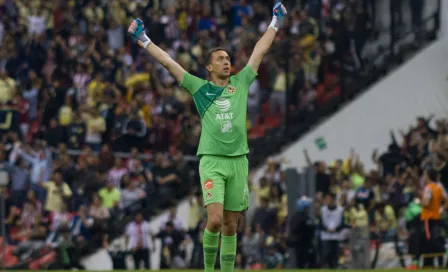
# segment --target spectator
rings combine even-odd
[[[110,215],[109,209],[105,206],[104,207],[103,201],[96,193],[93,197],[93,200],[89,210],[89,214],[93,219],[94,220],[99,222],[102,221],[109,219]]]
[[[138,187],[138,183],[135,181],[129,181],[125,186],[121,193],[120,206],[124,209],[130,209],[130,212],[138,208],[135,207],[130,206],[138,201],[137,200],[141,199],[145,196],[145,192],[141,189]]]
[[[404,207],[406,202],[405,195],[404,191],[406,186],[406,180],[408,173],[405,169],[399,169],[398,171],[398,175],[392,183],[390,187],[390,194],[389,199],[395,212],[393,213],[398,213],[399,210]]]
[[[120,185],[120,183],[124,175],[126,175],[128,171],[128,169],[124,166],[123,161],[121,158],[116,158],[115,161],[114,165],[109,171],[108,176],[108,180],[113,186],[118,188]]]
[[[9,77],[5,69],[1,68],[3,69],[0,69],[0,103],[3,104],[8,103],[6,102],[11,101],[15,94],[16,88],[16,82],[13,78]]]
[[[72,221],[71,228],[71,232],[77,244],[84,243],[85,243],[86,240],[90,240],[92,237],[92,233],[91,229],[94,223],[94,219],[89,215],[87,214],[88,210],[89,209],[85,206],[81,206],[79,210],[77,215],[74,216]]]
[[[259,226],[265,233],[269,233],[272,228],[274,227],[277,222],[277,214],[275,210],[268,208],[269,200],[266,198],[262,198],[259,205],[256,210],[253,219],[253,224]]]
[[[386,205],[383,203],[378,203],[376,207],[375,214],[375,224],[378,232],[380,232],[383,239],[388,240],[392,240],[397,239],[397,221],[394,209],[390,205]]]
[[[51,223],[50,228],[51,232],[48,237],[47,239],[47,243],[55,245],[57,244],[58,237],[59,233],[63,230],[70,229],[70,226],[72,222],[73,217],[74,216],[67,211],[67,208],[64,204],[63,206],[61,206],[59,211],[54,211],[50,213],[50,221]]]
[[[358,269],[366,269],[370,268],[370,246],[369,219],[368,212],[362,204],[358,204],[350,209],[350,223],[352,227],[350,237],[350,243],[352,255],[353,263],[353,268]]]
[[[153,172],[154,177],[156,182],[157,182],[159,195],[162,203],[167,204],[172,198],[172,196],[176,196],[176,192],[179,193],[179,191],[176,191],[175,188],[180,182],[177,172],[173,166],[173,165],[169,158],[164,156],[160,158],[159,164],[154,167]]]
[[[331,269],[335,269],[338,267],[339,245],[341,238],[341,231],[344,227],[343,210],[340,206],[338,206],[335,200],[335,196],[332,194],[328,194],[326,197],[326,205],[322,207],[321,212],[321,219],[320,219],[322,226],[321,238],[322,242],[323,250],[322,256],[325,264]]]
[[[179,248],[185,238],[184,234],[180,231],[176,230],[172,222],[168,222],[166,225],[166,228],[157,234],[157,237],[162,240],[161,263],[161,268],[171,268],[173,264],[173,260],[180,254]]]
[[[365,208],[369,210],[373,207],[374,203],[374,194],[372,189],[371,188],[371,181],[368,179],[355,192],[355,201],[356,205],[362,204]]]
[[[121,193],[119,189],[115,187],[114,187],[113,183],[109,181],[104,188],[101,189],[98,194],[101,198],[104,204],[104,207],[108,208],[110,210],[119,206],[121,199]]]
[[[276,244],[271,244],[270,246],[269,244],[267,254],[264,255],[263,268],[266,269],[283,269],[283,264],[284,258],[280,252],[278,251],[277,246]]]
[[[182,221],[181,221],[177,215],[177,208],[175,207],[171,207],[166,217],[161,221],[160,230],[162,231],[166,229],[166,225],[169,223],[171,223],[174,227],[175,229],[179,231],[183,231],[184,229]]]
[[[35,191],[31,190],[30,189],[27,193],[26,198],[26,202],[28,202],[33,206],[35,207],[36,211],[36,212],[40,213],[43,211],[42,206],[42,202],[40,202],[36,195]]]
[[[126,230],[127,247],[132,253],[135,268],[138,269],[143,261],[144,269],[151,269],[150,254],[155,248],[153,243],[152,236],[153,235],[148,222],[143,219],[143,215],[140,213],[136,213],[134,220],[127,225]]]
[[[69,155],[61,154],[59,157],[58,161],[54,162],[54,167],[55,169],[60,171],[62,175],[64,181],[68,184],[70,188],[73,188],[74,183],[76,175],[76,170],[73,162]]]
[[[40,200],[43,201],[45,197],[43,192],[39,185],[43,181],[48,180],[50,168],[50,153],[48,149],[37,151],[34,156],[27,154],[33,152],[32,148],[27,148],[28,153],[20,149],[19,152],[20,156],[31,165],[31,171],[30,175],[31,183],[31,189],[36,191]]]
[[[138,115],[138,110],[134,109],[131,113],[129,117],[125,120],[122,128],[122,132],[125,136],[124,142],[131,144],[128,149],[136,147],[142,147],[142,141],[145,136],[147,132],[147,128],[145,123],[143,119]]]
[[[331,186],[331,182],[330,177],[326,172],[326,166],[324,162],[318,162],[315,167],[316,167],[316,192],[319,194],[324,195],[328,194]]]
[[[354,199],[355,195],[355,191],[351,188],[351,182],[347,180],[343,181],[341,190],[340,191],[337,196],[337,200],[340,205],[344,207],[346,207],[350,205]]]
[[[42,187],[46,190],[47,194],[45,206],[45,210],[51,212],[55,212],[62,211],[66,205],[68,199],[72,196],[72,192],[68,184],[63,181],[63,177],[61,171],[54,171],[52,179],[44,183],[40,183]]]
[[[19,158],[14,165],[10,167],[10,171],[12,187],[12,200],[13,204],[20,208],[21,208],[24,201],[26,197],[26,193],[31,183],[30,179],[30,175],[23,159]]]
[[[290,225],[289,236],[289,245],[295,250],[295,254],[296,268],[311,268],[315,266],[315,258],[313,251],[313,242],[315,227],[309,215],[309,208],[312,204],[311,200],[305,197],[302,197],[296,201],[296,212],[292,216]]]
[[[101,146],[102,137],[102,133],[104,133],[106,129],[105,119],[101,116],[96,108],[91,108],[88,113],[84,114],[83,118],[86,123],[87,131],[85,141],[90,148],[95,151],[99,151]]]
[[[242,239],[242,252],[244,255],[246,259],[244,267],[248,267],[252,263],[261,261],[260,243],[261,243],[259,234],[256,231],[255,227],[247,227],[244,236]]]
[[[56,119],[51,119],[50,122],[49,126],[44,132],[44,140],[48,143],[50,147],[55,147],[59,146],[59,144],[63,142],[64,139],[63,130]]]
[[[32,202],[25,202],[23,206],[23,212],[22,210],[21,218],[18,224],[22,229],[21,231],[25,233],[26,233],[32,230],[41,220],[41,211],[38,206],[37,208]]]
[[[74,112],[72,118],[73,122],[70,123],[67,128],[67,144],[70,149],[79,149],[83,146],[85,142],[86,132],[86,125],[84,121],[81,117],[80,112]]]

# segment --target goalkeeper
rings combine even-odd
[[[246,156],[249,152],[247,138],[246,120],[248,89],[257,76],[257,71],[264,56],[270,47],[286,13],[286,9],[280,2],[273,7],[273,18],[270,25],[255,47],[247,65],[235,76],[230,76],[231,66],[230,57],[226,51],[220,48],[212,50],[206,58],[206,68],[209,72],[211,81],[203,80],[188,73],[165,52],[152,42],[145,32],[144,25],[140,19],[135,19],[131,24],[128,31],[146,51],[169,71],[180,85],[192,95],[201,118],[202,130],[197,155],[201,157],[199,167],[204,203],[207,213],[207,222],[203,238],[205,272],[214,270],[219,245],[220,233],[222,237],[220,253],[221,268],[223,272],[234,271],[237,240],[236,235],[236,229],[240,212],[247,210],[249,206],[248,175],[248,161]]]

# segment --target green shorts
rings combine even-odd
[[[248,209],[249,205],[248,172],[248,161],[245,155],[236,157],[215,156],[211,155],[205,155],[200,159],[199,170],[204,202],[204,206],[213,203],[218,203],[223,204],[225,211],[244,211]]]

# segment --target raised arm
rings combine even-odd
[[[186,71],[164,51],[161,48],[154,44],[146,34],[143,22],[137,18],[131,23],[128,29],[128,33],[129,33],[136,39],[138,44],[143,48],[163,66],[170,72],[177,82],[181,83],[183,79],[184,74]]]
[[[257,43],[249,60],[248,64],[254,72],[257,72],[261,62],[263,58],[271,46],[274,40],[276,34],[283,20],[287,13],[286,9],[281,3],[277,3],[273,9],[273,18],[268,28],[262,37]]]

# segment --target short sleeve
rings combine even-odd
[[[64,182],[63,188],[63,192],[65,196],[72,196],[72,192],[69,186],[65,183]]]
[[[186,72],[185,72],[181,83],[180,86],[187,90],[191,95],[194,95],[201,87],[207,83],[207,81],[192,75]]]
[[[235,77],[242,85],[248,88],[254,81],[258,75],[249,65],[246,65]]]

